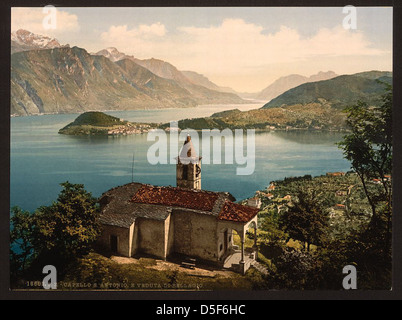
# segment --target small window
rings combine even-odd
[[[196,177],[199,177],[201,172],[201,169],[199,165],[197,163],[196,168]]]
[[[183,165],[183,180],[187,180],[188,178],[188,165]]]
[[[220,251],[222,251],[223,247],[222,243],[221,245],[220,243]]]

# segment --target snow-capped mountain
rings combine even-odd
[[[119,51],[114,47],[108,47],[108,48],[101,50],[96,53],[91,53],[94,55],[102,55],[106,57],[110,60],[114,62],[125,59],[134,59],[134,56],[127,55]]]
[[[50,49],[63,47],[67,47],[70,45],[61,45],[57,39],[42,35],[35,34],[29,31],[22,29],[20,29],[11,33],[11,53],[23,51],[33,50],[40,49]]]

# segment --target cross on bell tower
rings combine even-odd
[[[189,134],[186,139],[179,155],[176,159],[177,159],[176,172],[176,181],[177,187],[192,189],[201,189],[201,158],[196,153]]]

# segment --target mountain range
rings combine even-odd
[[[320,72],[316,74],[309,77],[297,74],[294,74],[282,77],[278,79],[271,84],[260,92],[256,94],[255,98],[259,100],[264,100],[268,102],[269,101],[287,91],[302,84],[310,82],[314,82],[318,81],[327,80],[339,76],[335,72],[331,71],[326,72]]]
[[[66,47],[44,50],[33,50],[14,53],[11,60],[11,114],[20,115],[25,115],[47,113],[72,113],[93,110],[125,110],[150,108],[191,107],[199,104],[218,103],[243,103],[242,99],[233,94],[214,91],[201,87],[194,86],[194,91],[198,89],[198,95],[194,94],[173,80],[163,78],[156,75],[147,69],[128,59],[113,62],[102,56],[90,55],[86,50],[76,47]]]
[[[11,115],[25,115],[49,113],[72,113],[88,111],[145,109],[150,108],[191,107],[202,104],[241,103],[246,102],[233,93],[216,91],[193,83],[178,71],[173,65],[158,59],[141,60],[120,53],[116,50],[105,50],[96,54],[90,54],[84,49],[76,47],[62,46],[57,40],[46,37],[41,37],[24,31],[19,30],[12,37],[11,74]]]
[[[355,104],[359,101],[365,102],[371,105],[378,105],[381,101],[381,97],[384,93],[385,86],[382,82],[392,84],[392,72],[384,71],[369,71],[350,75],[343,75],[327,80],[307,83],[300,85],[285,92],[267,103],[262,108],[271,108],[296,105],[297,104],[306,104],[315,103],[326,104],[338,109],[341,109],[351,104]]]
[[[168,62],[158,59],[153,58],[149,59],[138,59],[131,55],[127,55],[119,51],[115,47],[110,47],[99,51],[94,55],[102,55],[115,62],[125,59],[128,59],[145,68],[162,78],[173,80],[175,81],[188,90],[195,96],[204,96],[205,92],[204,88],[220,92],[224,92],[228,93],[237,94],[235,91],[229,88],[220,87],[212,82],[206,77],[194,71],[181,71]]]
[[[371,71],[352,75],[338,75],[332,71],[318,73],[308,77],[296,74],[281,77],[259,93],[239,93],[229,88],[218,86],[203,75],[193,71],[181,71],[168,62],[154,58],[148,59],[139,59],[131,55],[127,55],[112,47],[107,48],[94,53],[89,53],[83,48],[61,45],[57,39],[34,34],[26,30],[19,30],[11,34],[11,115],[25,115],[49,113],[73,113],[89,111],[122,110],[179,107],[191,107],[202,104],[236,104],[247,103],[241,98],[268,101],[262,109],[316,103],[323,105],[340,108],[359,99],[376,105],[385,88],[378,80],[390,83],[392,79],[392,72]]]

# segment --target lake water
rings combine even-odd
[[[10,206],[17,205],[26,210],[32,211],[42,205],[49,205],[55,200],[61,189],[60,183],[66,181],[84,184],[85,188],[97,197],[110,188],[131,182],[133,173],[135,181],[157,185],[175,185],[175,164],[150,164],[147,159],[147,151],[154,141],[147,141],[147,134],[112,137],[77,137],[58,134],[58,130],[74,120],[79,114],[52,115],[17,117],[11,119],[10,185]],[[292,176],[298,176],[307,174],[320,175],[330,171],[346,171],[350,169],[350,165],[343,157],[341,150],[334,144],[342,138],[341,133],[315,132],[276,132],[255,133],[255,172],[246,176],[236,175],[236,168],[245,167],[237,164],[202,164],[202,189],[216,191],[229,191],[238,201],[251,196],[258,190],[266,188],[270,181]],[[185,109],[146,110],[106,112],[111,115],[131,121],[144,122],[166,122],[188,118],[208,116],[216,112],[237,108],[241,110],[260,108],[264,104],[249,104],[247,105],[214,105]],[[132,173],[134,155],[134,169]]]

